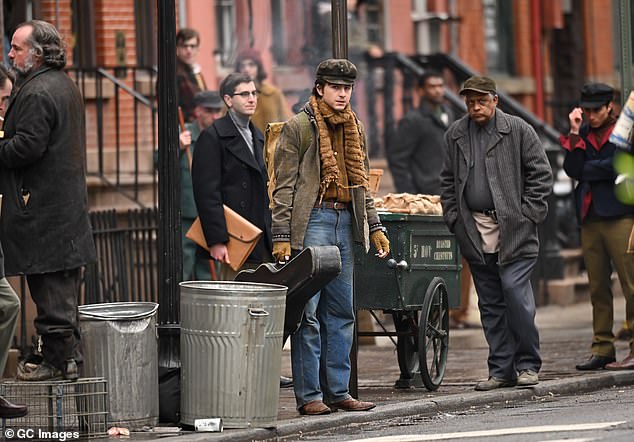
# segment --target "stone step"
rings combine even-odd
[[[588,277],[586,272],[581,272],[574,276],[570,276],[560,279],[546,281],[546,288],[548,303],[561,306],[565,306],[580,302],[588,302],[590,298]],[[612,290],[614,297],[622,293],[621,287],[619,282],[617,272],[612,273]]]
[[[578,275],[583,271],[584,267],[584,262],[582,249],[578,248],[572,249],[562,249],[560,252],[564,265],[564,269],[563,274],[564,278],[570,277],[574,277]]]

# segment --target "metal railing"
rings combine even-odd
[[[120,226],[116,210],[108,210],[91,212],[90,216],[97,253],[97,262],[86,267],[84,274],[84,283],[83,304],[111,302],[131,302],[146,301],[157,302],[157,253],[158,209],[134,209],[127,212],[125,226]]]
[[[142,178],[151,177],[153,193],[152,201],[156,201],[156,177],[152,169],[152,157],[151,152],[157,144],[157,108],[155,104],[157,73],[155,67],[121,66],[111,67],[104,66],[92,68],[83,68],[69,67],[67,71],[77,84],[84,98],[87,130],[86,140],[88,164],[87,175],[98,177],[102,183],[114,189],[140,207],[146,207],[140,196]],[[145,150],[148,154],[142,155]]]

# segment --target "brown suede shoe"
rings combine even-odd
[[[308,402],[299,409],[300,414],[305,415],[321,415],[330,414],[331,410],[323,401],[319,400],[316,400]]]
[[[623,360],[619,362],[615,362],[609,363],[605,365],[605,369],[610,370],[634,370],[634,355],[631,354]]]
[[[329,404],[329,406],[334,412],[340,409],[346,411],[367,411],[373,409],[376,405],[371,402],[364,402],[353,398],[349,398],[335,403]]]

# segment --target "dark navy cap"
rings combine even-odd
[[[597,108],[607,104],[608,103],[613,100],[614,93],[614,89],[607,84],[599,83],[588,83],[583,86],[581,90],[581,97],[579,103],[579,107],[586,108]]]

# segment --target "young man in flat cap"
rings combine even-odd
[[[328,59],[318,64],[313,92],[303,109],[286,123],[280,137],[274,157],[276,184],[273,194],[273,253],[278,262],[290,259],[291,250],[300,250],[309,246],[337,245],[341,254],[342,272],[307,303],[300,327],[291,337],[292,370],[297,408],[301,414],[310,415],[326,414],[339,409],[347,411],[365,411],[375,407],[374,403],[358,401],[349,395],[350,355],[354,330],[354,317],[352,283],[353,277],[353,242],[363,243],[367,252],[371,240],[380,258],[385,258],[389,252],[389,245],[370,195],[368,179],[369,167],[364,129],[349,105],[357,72],[355,65],[344,59]],[[308,123],[311,129],[308,133],[304,129]]]
[[[495,82],[488,77],[470,77],[459,91],[465,98],[468,113],[449,127],[445,135],[448,151],[441,175],[441,198],[445,222],[456,237],[464,257],[469,263],[478,296],[478,302],[483,330],[489,346],[488,366],[489,378],[476,384],[475,390],[482,391],[515,386],[525,387],[537,384],[541,361],[539,350],[539,335],[535,323],[535,304],[530,278],[537,259],[539,247],[537,227],[546,217],[548,208],[546,201],[552,187],[552,173],[543,147],[533,128],[520,118],[506,114],[497,108],[498,98]]]
[[[593,311],[593,336],[590,359],[575,366],[579,370],[595,370],[604,368],[617,370],[634,369],[634,339],[630,337],[630,353],[622,362],[616,362],[613,330],[613,296],[611,288],[611,275],[613,266],[617,271],[626,302],[626,322],[631,330],[634,326],[634,255],[626,253],[629,235],[634,225],[634,206],[623,205],[616,197],[614,191],[614,182],[617,175],[612,164],[617,147],[608,141],[617,119],[612,113],[613,88],[603,83],[588,83],[582,87],[579,106],[569,113],[570,133],[559,140],[566,151],[564,170],[572,178],[578,181],[575,191],[578,219],[581,226],[581,244],[590,284],[590,294]]]

